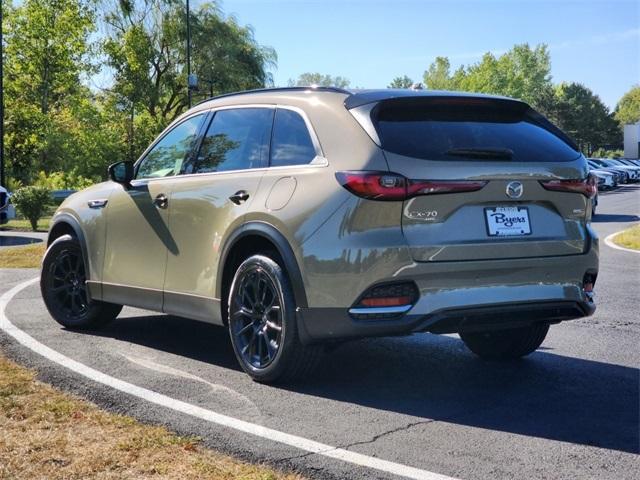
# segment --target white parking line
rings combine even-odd
[[[6,307],[13,297],[22,290],[37,282],[37,278],[19,284],[0,296],[0,329],[7,333],[21,344],[52,362],[60,365],[89,379],[114,389],[166,408],[182,413],[219,425],[312,453],[391,474],[418,480],[457,480],[454,478],[335,447],[214,412],[167,396],[113,377],[87,366],[60,353],[41,343],[11,323],[6,314]]]
[[[620,233],[621,233],[625,230],[620,230],[622,231],[615,232],[607,236],[604,240],[605,244],[611,248],[623,251],[630,252],[638,254],[640,253],[640,250],[635,250],[623,247],[618,245],[613,242],[613,238]]]

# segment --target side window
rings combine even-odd
[[[294,111],[286,109],[277,109],[275,116],[275,120],[272,140],[270,166],[278,166],[301,165],[310,163],[316,157],[316,152],[306,124],[301,115]]]
[[[220,110],[216,112],[203,140],[193,173],[201,173],[258,168],[266,166],[274,112],[272,108],[241,108],[237,109]]]
[[[148,153],[141,162],[138,169],[136,179],[167,177],[175,175],[179,173],[183,163],[190,152],[197,137],[198,132],[205,115],[201,114],[190,118],[179,124],[166,134]]]

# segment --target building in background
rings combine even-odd
[[[637,159],[640,158],[639,152],[640,148],[640,122],[634,124],[629,124],[624,126],[624,157],[627,158]]]

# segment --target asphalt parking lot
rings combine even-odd
[[[395,478],[388,470],[371,468],[377,458],[403,467],[415,478],[441,479],[436,474],[463,480],[527,478],[637,479],[640,427],[640,323],[639,306],[640,254],[613,249],[603,243],[605,237],[640,221],[640,185],[629,185],[601,195],[594,226],[600,237],[601,263],[596,289],[598,309],[593,317],[553,326],[541,349],[524,360],[507,365],[484,362],[471,355],[456,336],[423,335],[351,342],[327,354],[323,367],[310,381],[294,387],[282,388],[254,384],[238,367],[225,329],[135,309],[125,309],[117,321],[101,332],[79,333],[62,329],[47,315],[36,283],[20,290],[6,304],[6,318],[15,328],[63,356],[114,378],[196,407],[363,456],[358,458],[374,459],[363,466],[328,455],[314,453],[275,441],[267,435],[256,436],[126,394],[66,368],[64,358],[55,364],[0,331],[0,349],[23,364],[38,369],[41,379],[84,396],[109,409],[165,425],[181,433],[200,436],[210,446],[253,461],[265,461],[282,468],[293,468],[313,478]],[[0,294],[38,275],[37,270],[1,270]]]

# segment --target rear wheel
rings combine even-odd
[[[86,278],[86,269],[81,248],[77,240],[69,235],[64,235],[53,242],[47,250],[43,261],[40,285],[43,299],[50,314],[59,324],[72,329],[98,329],[116,318],[123,306],[90,299],[87,293]]]
[[[313,345],[307,346],[301,344],[297,330],[294,295],[287,276],[279,264],[269,257],[261,255],[254,255],[244,261],[237,269],[230,289],[228,301],[228,313],[230,337],[237,358],[244,371],[257,381],[266,383],[277,382],[288,382],[300,379],[310,374],[317,364],[321,353],[321,347]]]
[[[543,342],[549,329],[549,324],[538,323],[525,327],[511,329],[486,332],[460,333],[460,337],[469,349],[479,357],[490,360],[506,360],[519,358],[527,355],[535,351]]]

